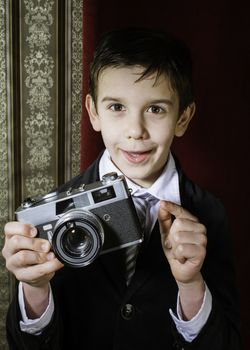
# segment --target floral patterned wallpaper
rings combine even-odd
[[[47,192],[62,182],[67,180],[78,173],[80,169],[80,127],[82,111],[82,30],[83,0],[0,0],[0,252],[3,245],[3,227],[6,222],[13,219],[15,209],[22,199],[28,196]],[[6,272],[4,259],[0,256],[0,350],[8,349],[5,337],[5,318],[8,306],[12,296],[14,281],[12,277]]]

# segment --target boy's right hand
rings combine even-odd
[[[44,239],[35,238],[37,232],[35,227],[31,225],[18,222],[10,222],[5,225],[5,242],[2,253],[6,261],[6,266],[8,270],[14,274],[17,280],[21,281],[30,286],[37,288],[43,288],[47,287],[49,282],[57,270],[64,266],[57,258],[56,259],[51,249],[50,242]]]

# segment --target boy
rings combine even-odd
[[[186,178],[177,160],[171,155],[170,148],[174,136],[180,137],[184,134],[195,112],[195,107],[192,86],[192,72],[189,51],[182,43],[167,36],[162,31],[138,29],[114,31],[105,35],[96,50],[90,71],[90,89],[86,99],[86,107],[94,130],[101,133],[106,149],[85,172],[57,190],[64,191],[71,187],[76,188],[81,184],[97,181],[103,174],[114,171],[125,175],[139,214],[140,202],[148,205],[144,224],[145,242],[137,252],[136,267],[127,282],[125,278],[126,272],[123,249],[100,256],[90,265],[81,269],[68,268],[58,261],[46,240],[35,238],[37,231],[32,225],[14,222],[6,224],[5,230],[6,240],[3,252],[7,267],[21,283],[10,307],[7,320],[7,331],[10,349],[165,349],[220,349],[235,350],[240,349],[237,301],[227,222],[223,208],[217,200]]]

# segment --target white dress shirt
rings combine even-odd
[[[142,196],[146,191],[158,199],[150,209],[151,231],[156,223],[160,200],[164,200],[173,202],[179,205],[181,205],[179,186],[179,178],[174,159],[170,152],[168,161],[162,173],[152,186],[146,189],[134,183],[130,179],[126,178],[127,182],[132,194],[132,198],[138,196]],[[177,307],[176,311],[177,315],[170,309],[169,312],[176,325],[178,332],[183,336],[186,341],[191,342],[198,334],[208,319],[212,306],[212,296],[207,286],[205,286],[205,292],[203,302],[200,310],[191,320],[187,321],[182,320],[181,309],[179,299],[179,294],[177,297]],[[20,283],[19,290],[19,303],[23,320],[20,323],[21,330],[31,334],[38,334],[47,326],[51,319],[54,311],[54,305],[52,293],[51,291],[50,294],[49,304],[41,318],[33,320],[29,320],[26,314],[22,290],[22,283]],[[105,174],[111,172],[117,172],[120,176],[122,173],[115,165],[110,158],[108,151],[105,150],[99,164],[99,172],[100,178]]]

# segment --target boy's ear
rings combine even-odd
[[[196,107],[194,102],[185,109],[179,118],[176,125],[175,130],[175,136],[179,137],[183,136],[188,127],[189,123],[191,120],[195,112]]]
[[[101,129],[100,125],[100,121],[98,113],[97,113],[95,104],[93,99],[91,95],[89,94],[87,94],[85,100],[85,106],[89,115],[90,121],[94,130],[99,132]]]

